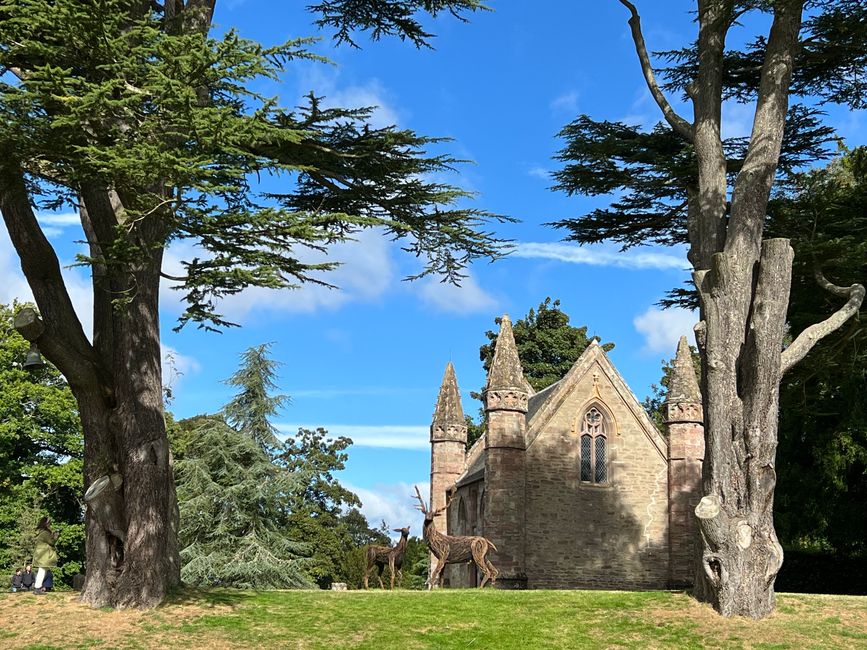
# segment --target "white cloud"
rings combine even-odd
[[[37,219],[40,224],[45,225],[53,226],[61,228],[69,226],[79,226],[81,222],[78,214],[73,212],[71,213],[56,213],[42,212],[37,214]]]
[[[0,228],[0,275],[3,279],[0,289],[0,303],[11,303],[14,298],[22,302],[34,302],[33,296],[21,270],[17,254],[9,238],[5,228]],[[91,339],[93,324],[93,298],[91,282],[84,267],[74,267],[70,268],[61,266],[61,273],[69,295],[86,335]]]
[[[182,354],[172,347],[161,343],[161,361],[163,385],[176,390],[179,382],[183,376],[198,372],[202,367],[195,358]]]
[[[0,277],[4,278],[0,286],[0,302],[7,304],[11,303],[14,299],[21,301],[32,301],[32,294],[22,274],[17,254],[9,238],[5,227],[0,227]]]
[[[531,176],[547,181],[551,181],[551,171],[543,167],[539,166],[534,166],[529,168],[527,173]]]
[[[376,229],[359,232],[352,241],[331,245],[326,253],[304,250],[298,251],[298,258],[307,263],[336,262],[341,263],[335,270],[321,274],[319,278],[339,288],[334,289],[310,283],[295,289],[276,290],[257,287],[252,287],[222,300],[216,308],[227,320],[241,324],[265,314],[274,312],[297,313],[311,313],[323,309],[336,309],[351,301],[374,302],[395,284],[395,272],[391,242]],[[166,250],[163,267],[166,274],[182,276],[185,271],[180,261],[204,256],[192,244],[184,242]],[[172,290],[173,282],[164,280],[161,289],[161,302],[178,314],[182,309],[180,292]]]
[[[654,307],[650,307],[643,313],[638,315],[632,320],[637,331],[645,337],[645,344],[642,350],[647,353],[659,353],[670,357],[674,356],[679,338],[685,334],[693,345],[694,343],[694,335],[693,328],[698,319],[697,312],[679,308],[671,308],[664,310]]]
[[[298,92],[306,96],[312,89],[316,96],[323,97],[321,107],[326,108],[345,108],[349,109],[369,107],[374,108],[368,121],[372,127],[377,128],[398,124],[403,115],[393,104],[391,94],[379,79],[373,77],[362,83],[342,85],[340,77],[341,73],[340,68],[328,67],[315,63],[298,67],[299,79]],[[307,104],[306,99],[299,102],[303,105]]]
[[[283,423],[276,425],[278,430],[285,435],[294,435],[299,428],[313,429],[320,427],[326,429],[331,437],[345,436],[351,438],[355,446],[401,449],[429,450],[429,427],[424,425],[363,425],[341,424],[299,424]]]
[[[417,502],[415,498],[414,486],[406,483],[388,484],[378,484],[368,488],[363,488],[344,483],[344,487],[358,495],[362,502],[361,510],[373,528],[377,528],[383,519],[391,529],[410,525],[410,535],[421,536],[422,531],[423,517],[416,508]],[[428,481],[417,483],[420,491],[425,500],[429,500],[430,485]]]
[[[634,248],[623,252],[609,247],[594,245],[579,246],[574,244],[555,242],[520,242],[511,255],[515,257],[549,259],[569,263],[637,269],[664,269],[680,270],[688,268],[686,257]]]
[[[463,314],[477,312],[489,312],[496,307],[497,302],[492,296],[485,292],[472,276],[468,275],[461,282],[460,287],[447,282],[442,282],[433,277],[423,280],[419,285],[419,295],[423,301],[444,312]]]
[[[373,107],[374,109],[368,121],[373,128],[381,128],[397,124],[399,120],[398,110],[392,106],[387,98],[389,94],[378,79],[372,79],[362,85],[353,85],[342,88],[318,89],[325,96],[322,104],[324,108],[350,108]]]
[[[555,111],[573,113],[577,112],[578,108],[578,100],[579,94],[577,90],[570,90],[553,99],[550,103],[550,108]]]

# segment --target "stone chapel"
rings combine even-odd
[[[487,426],[484,435],[467,451],[467,432],[455,371],[450,361],[446,367],[431,427],[431,509],[440,508],[451,498],[449,509],[434,520],[438,529],[451,535],[483,535],[499,549],[492,560],[501,573],[496,585],[505,588],[614,588],[618,589],[684,587],[692,582],[695,529],[693,510],[700,498],[704,445],[701,398],[686,337],[681,337],[665,406],[666,435],[661,435],[602,349],[594,340],[562,379],[535,393],[524,378],[509,318],[504,315],[484,393]],[[446,585],[467,587],[479,584],[474,565],[449,566],[444,573]]]

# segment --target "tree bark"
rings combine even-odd
[[[84,434],[85,489],[104,476],[114,477],[114,503],[111,516],[89,505],[86,511],[86,578],[81,600],[93,606],[154,606],[162,600],[169,589],[179,583],[180,575],[177,542],[177,506],[163,411],[158,312],[158,291],[162,249],[157,246],[142,247],[150,252],[127,273],[106,277],[104,266],[97,264],[94,272],[95,346],[87,339],[64,285],[57,257],[40,228],[32,210],[21,170],[7,164],[0,172],[0,210],[45,325],[35,339],[44,356],[64,374],[77,401]],[[117,208],[92,201],[85,217],[92,252],[109,243],[98,235],[108,217],[115,221]],[[130,235],[146,243],[164,238],[160,219],[131,228]],[[111,307],[112,297],[127,297],[129,302],[121,307]],[[103,230],[104,237],[114,232],[111,227]]]

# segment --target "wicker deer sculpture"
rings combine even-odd
[[[442,572],[446,565],[474,562],[484,576],[478,588],[483,588],[489,580],[493,587],[499,572],[487,557],[489,552],[497,550],[493,543],[481,536],[452,536],[443,534],[438,531],[434,522],[434,518],[448,509],[451,499],[450,497],[445,506],[434,511],[429,511],[416,485],[415,487],[416,497],[419,502],[418,509],[424,514],[423,537],[430,551],[436,559],[436,565],[432,570],[428,585],[428,591],[442,579]]]
[[[366,567],[364,577],[364,588],[368,590],[368,581],[371,570],[375,568],[378,569],[378,577],[380,588],[384,588],[382,577],[384,566],[388,566],[391,574],[390,587],[393,591],[395,580],[395,573],[402,574],[402,566],[405,554],[410,527],[392,530],[401,533],[401,538],[394,547],[375,545],[368,546],[366,552]]]

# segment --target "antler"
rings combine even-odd
[[[414,485],[415,489],[416,497],[420,502],[420,506],[416,506],[423,514],[427,515],[427,508],[425,503],[421,495],[418,487]]]
[[[454,491],[448,498],[445,505],[434,512],[433,515],[435,517],[448,509],[452,500],[455,496],[455,492]]]

